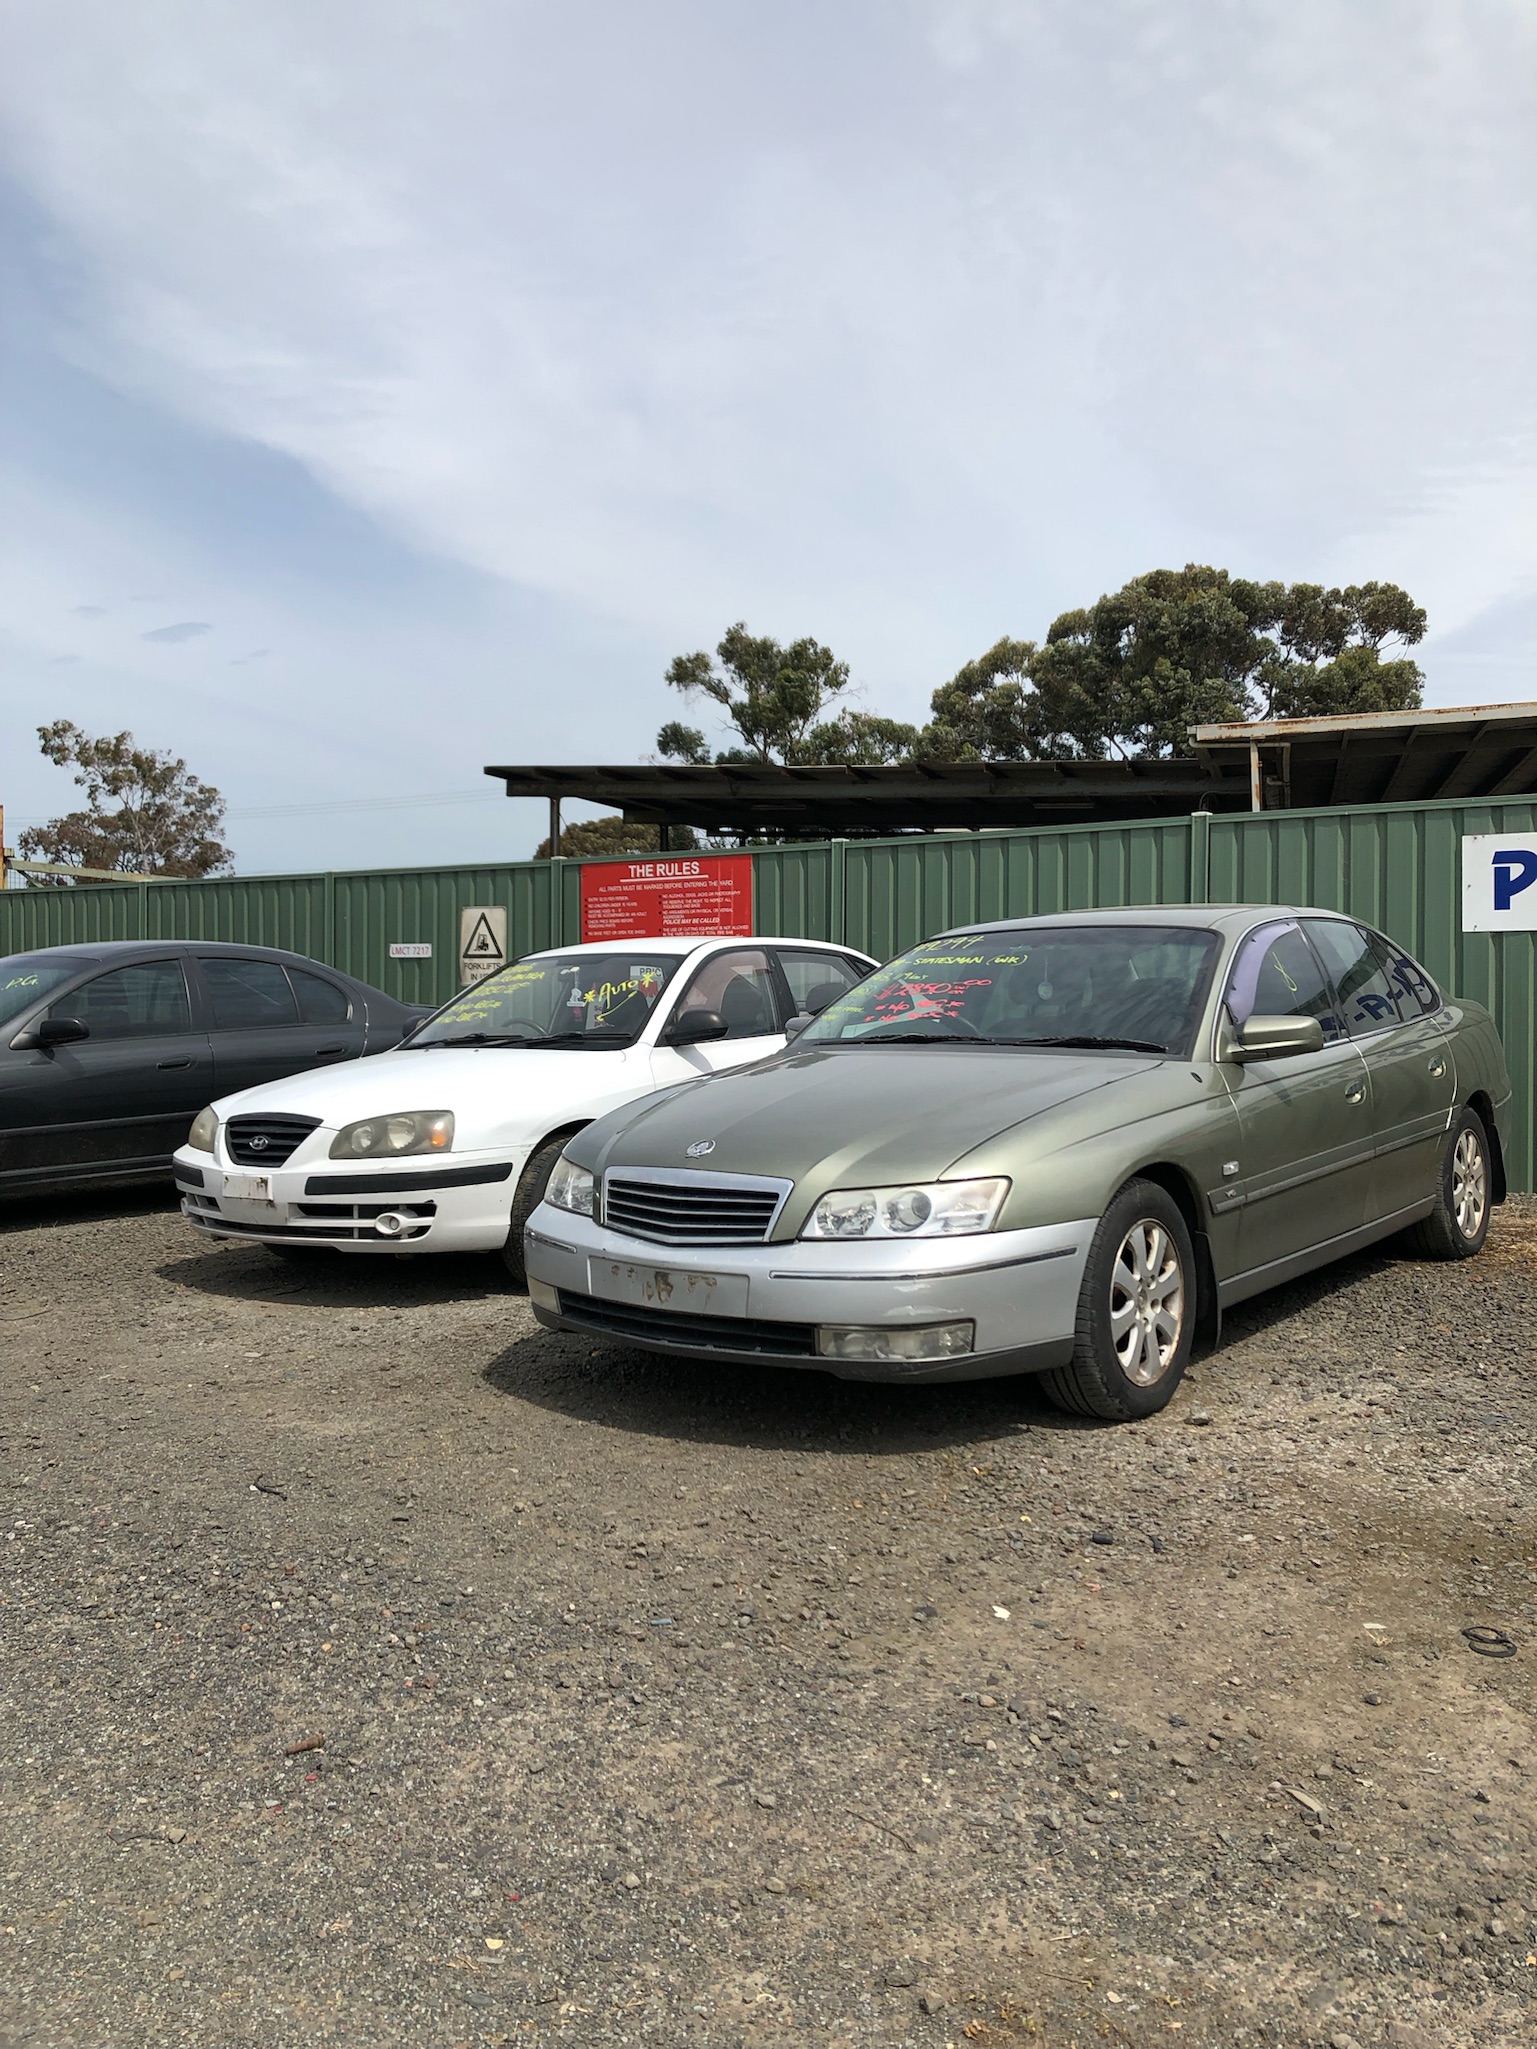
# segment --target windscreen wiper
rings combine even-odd
[[[903,1033],[883,1033],[852,1041],[842,1041],[841,1043],[865,1046],[879,1044],[967,1044],[984,1043],[969,1034],[932,1032],[928,1033],[907,1032]]]
[[[533,1047],[583,1045],[605,1045],[611,1049],[615,1046],[628,1046],[632,1041],[629,1034],[622,1032],[607,1034],[597,1031],[574,1030],[557,1034],[553,1034],[528,1042]]]
[[[1084,1035],[1031,1038],[987,1038],[983,1043],[1004,1045],[1029,1046],[1070,1049],[1097,1049],[1130,1050],[1152,1053],[1167,1054],[1170,1048],[1165,1044],[1120,1037]]]
[[[541,1042],[518,1035],[476,1032],[446,1037],[412,1041],[404,1050],[429,1050],[436,1047],[494,1046],[525,1046]]]

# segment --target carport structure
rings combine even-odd
[[[561,805],[572,798],[618,811],[629,821],[733,834],[745,839],[807,839],[1132,822],[1185,815],[1509,796],[1537,791],[1537,702],[1194,727],[1189,756],[1158,759],[1011,761],[883,766],[750,764],[490,765],[483,773],[502,782],[508,796],[541,800],[549,806],[551,847],[559,847]]]

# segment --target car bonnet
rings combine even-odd
[[[366,1117],[425,1108],[453,1110],[462,1134],[526,1117],[549,1128],[551,1106],[582,1103],[625,1088],[646,1089],[652,1085],[648,1048],[528,1051],[512,1048],[394,1049],[337,1066],[312,1069],[215,1100],[221,1119],[254,1111],[317,1117],[328,1128]]]
[[[601,1121],[575,1143],[573,1155],[604,1170],[629,1166],[746,1174],[814,1182],[818,1189],[940,1178],[953,1164],[991,1137],[1051,1109],[1144,1072],[1154,1063],[1143,1056],[949,1046],[803,1049],[652,1098]]]

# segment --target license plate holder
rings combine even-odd
[[[646,1263],[589,1258],[589,1292],[598,1299],[629,1302],[674,1313],[743,1317],[747,1312],[748,1275],[723,1273],[678,1266],[661,1267]]]
[[[270,1176],[263,1174],[225,1174],[222,1194],[231,1201],[261,1204],[270,1207],[275,1206],[271,1192]]]

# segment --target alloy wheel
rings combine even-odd
[[[1111,1339],[1121,1369],[1128,1381],[1140,1387],[1154,1386],[1167,1372],[1178,1350],[1183,1326],[1185,1291],[1181,1259],[1172,1235],[1154,1218],[1139,1219],[1124,1237],[1112,1268],[1109,1302]]]
[[[1475,1131],[1466,1128],[1458,1135],[1452,1159],[1452,1207],[1459,1231],[1469,1241],[1476,1239],[1483,1222],[1487,1203],[1487,1178],[1483,1148]]]

